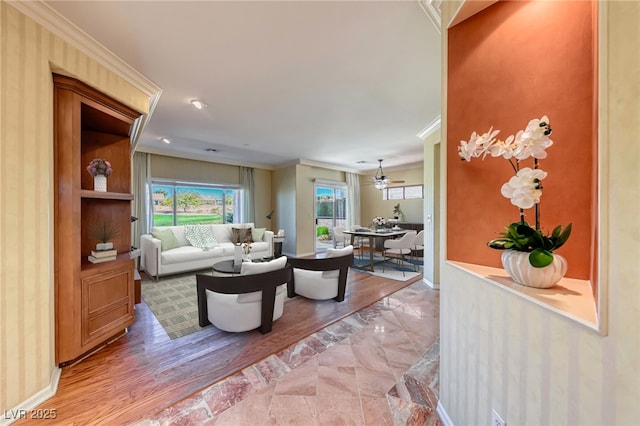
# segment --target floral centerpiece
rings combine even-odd
[[[461,159],[469,162],[472,158],[501,157],[508,161],[515,174],[501,188],[502,195],[510,200],[519,210],[519,221],[506,226],[506,232],[502,233],[501,237],[487,242],[490,248],[528,253],[528,263],[535,268],[543,269],[557,262],[561,265],[557,268],[561,274],[553,283],[539,284],[534,287],[549,287],[559,280],[566,272],[566,260],[558,255],[554,256],[553,251],[561,247],[568,239],[571,233],[572,225],[570,224],[563,229],[560,225],[555,227],[551,234],[545,235],[540,226],[539,204],[542,193],[542,181],[547,177],[548,173],[539,168],[539,161],[547,157],[546,149],[554,143],[549,137],[552,132],[547,116],[531,120],[525,128],[503,140],[497,138],[499,131],[492,128],[481,136],[474,131],[468,141],[461,141],[458,150]],[[530,285],[523,276],[514,277],[506,263],[512,263],[511,254],[502,256],[503,264],[514,280],[522,284]],[[525,220],[525,210],[535,207],[535,227],[530,226]],[[533,167],[521,167],[521,161],[533,158]],[[545,275],[546,273],[538,272],[537,275]]]
[[[241,248],[242,246],[243,253],[246,255],[250,254],[250,253],[252,249],[252,245],[250,243],[244,242],[246,243],[242,243]]]
[[[96,158],[91,161],[87,167],[87,171],[94,177],[101,175],[107,177],[112,174],[112,167],[109,161],[104,159]]]
[[[377,216],[373,218],[373,225],[377,228],[382,228],[385,224],[385,220],[383,217]]]
[[[242,252],[242,260],[245,262],[251,262],[251,257],[250,253],[252,249],[252,245],[247,242],[245,242],[241,244]]]

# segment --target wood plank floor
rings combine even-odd
[[[81,362],[63,369],[56,395],[37,408],[57,410],[56,424],[128,424],[152,415],[162,409],[175,403],[233,373],[279,351],[330,324],[353,313],[422,278],[422,274],[407,282],[394,281],[351,270],[344,302],[326,301],[314,301],[299,297],[286,302],[284,315],[274,323],[272,332],[264,335],[256,331],[241,333],[225,333],[211,326],[193,334],[171,341],[144,302],[136,306],[136,321],[126,334]],[[14,424],[27,424],[25,419]]]

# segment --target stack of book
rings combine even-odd
[[[117,256],[117,249],[110,249],[108,250],[92,250],[91,255],[87,259],[92,263],[100,263],[115,260]]]

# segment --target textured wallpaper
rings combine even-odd
[[[54,275],[53,254],[54,240],[53,217],[53,96],[52,71],[76,77],[136,109],[147,113],[149,99],[131,85],[2,1],[0,5],[0,358],[0,410],[10,410],[49,387],[54,369]]]

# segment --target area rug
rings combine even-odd
[[[145,276],[142,281],[142,298],[164,329],[170,339],[176,339],[201,330],[198,320],[196,282],[196,274],[191,272],[162,278],[157,282]],[[380,290],[380,298],[384,293],[388,294],[402,287],[419,275],[410,265],[406,265],[404,277],[401,268],[389,261],[385,265],[385,272],[382,272],[382,266],[377,264],[374,272],[365,271],[353,268],[350,273],[363,272],[404,283],[399,286],[389,285]],[[291,303],[291,299],[285,298],[285,304]],[[347,285],[347,297],[351,286]]]
[[[168,335],[172,339],[178,338],[200,330],[198,319],[196,283],[196,277],[194,273],[188,273],[173,276],[168,278],[162,278],[157,282],[147,278],[142,281],[142,297]]]
[[[366,269],[358,269],[359,271],[368,273],[376,276],[399,281],[409,281],[421,274],[420,266],[422,263],[422,259],[417,260],[407,258],[403,264],[403,262],[397,263],[395,259],[383,261],[382,255],[374,254],[374,271],[370,271]],[[370,264],[370,260],[367,253],[361,258],[357,257],[353,259],[357,267],[362,268],[369,268]]]

